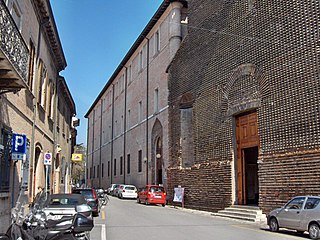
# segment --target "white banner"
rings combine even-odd
[[[180,187],[176,187],[178,188],[174,188],[174,197],[173,201],[176,202],[181,202],[182,204],[184,197],[184,188]]]

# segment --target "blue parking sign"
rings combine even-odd
[[[26,135],[20,134],[13,134],[12,139],[12,159],[21,160],[23,160],[23,155],[24,157],[26,153],[26,149],[27,143]]]

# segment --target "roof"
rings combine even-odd
[[[125,56],[109,79],[104,87],[89,109],[85,116],[86,119],[90,113],[99,101],[100,100],[102,96],[123,68],[134,53],[138,48],[149,33],[156,24],[168,7],[172,2],[181,2],[186,8],[187,4],[187,1],[183,0],[164,0],[163,2],[158,9],[151,19],[142,32],[136,40]]]
[[[60,76],[59,77],[59,87],[62,92],[62,94],[60,95],[64,96],[64,97],[66,101],[67,102],[72,114],[76,114],[76,107],[73,99],[67,84],[64,77]]]

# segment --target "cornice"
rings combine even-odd
[[[65,69],[67,65],[66,61],[60,40],[55,21],[51,6],[49,0],[31,0],[34,4],[35,10],[39,18],[39,23],[47,23],[42,25],[44,25],[44,29],[52,51],[55,57],[58,71],[60,72],[60,71]]]

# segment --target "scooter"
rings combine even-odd
[[[78,213],[73,216],[69,217],[65,217],[59,220],[46,220],[44,212],[37,212],[36,214],[32,214],[25,219],[21,225],[15,222],[11,224],[6,234],[0,234],[0,240],[54,240],[90,240],[88,233],[92,230],[93,226],[93,220],[80,213]]]

